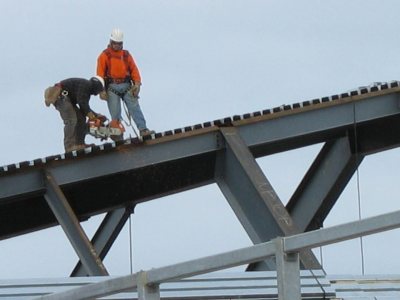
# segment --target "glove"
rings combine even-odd
[[[106,122],[108,120],[107,117],[101,114],[97,114],[96,118],[99,119],[102,124]]]
[[[103,115],[93,112],[89,112],[87,115],[88,119],[89,117],[88,125],[89,123],[89,127],[99,127],[104,126],[104,123],[108,120],[106,119],[108,118]]]
[[[108,99],[108,95],[106,90],[104,90],[100,92],[99,95],[100,99],[103,100],[107,101]]]
[[[96,114],[95,113],[91,111],[91,112],[88,113],[87,116],[90,122],[91,121],[92,121],[96,119]]]
[[[139,82],[133,82],[133,83],[130,89],[130,93],[131,93],[133,97],[138,98],[139,98],[139,95],[141,83]]]

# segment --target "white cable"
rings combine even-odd
[[[136,136],[136,137],[140,139],[140,138],[135,129],[132,123],[131,116],[129,113],[129,112],[126,105],[125,101],[123,101],[122,100],[124,109],[127,119],[128,117],[129,122],[127,122],[123,119],[122,119],[125,124],[127,127],[131,127]]]
[[[357,191],[358,211],[358,217],[360,221],[362,219],[361,208],[361,200],[359,171],[359,167],[358,146],[358,140],[356,124],[356,116],[355,103],[353,103],[353,118],[354,122],[353,124],[354,130],[354,134],[355,152],[357,168],[356,171],[356,179]],[[361,235],[360,240],[361,264],[362,274],[363,275],[365,275],[365,270],[364,251],[363,242],[363,238]]]
[[[131,213],[129,216],[129,244],[130,260],[130,274],[133,274],[133,262],[132,239],[132,235],[131,218]]]

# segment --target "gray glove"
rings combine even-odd
[[[108,100],[108,96],[107,91],[104,90],[100,92],[99,95],[100,99],[103,100],[107,101]]]
[[[139,82],[133,82],[131,87],[130,89],[130,93],[131,93],[133,97],[138,98],[139,98],[139,95],[141,83]]]

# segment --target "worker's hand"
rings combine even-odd
[[[100,99],[103,100],[107,101],[108,99],[108,95],[106,90],[104,90],[100,92],[99,95]]]
[[[139,96],[140,89],[141,83],[139,82],[133,82],[131,87],[130,89],[130,93],[131,93],[133,97],[138,98]]]
[[[98,113],[97,115],[96,113],[96,118],[99,119],[102,124],[106,122],[107,121],[107,117],[103,115]]]
[[[91,112],[88,113],[87,116],[90,121],[92,121],[96,119],[96,114],[95,113],[91,111]]]

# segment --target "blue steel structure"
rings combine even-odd
[[[349,92],[235,116],[151,135],[141,140],[129,139],[53,156],[0,167],[0,240],[50,227],[61,225],[80,259],[71,276],[106,276],[108,272],[102,262],[136,204],[216,182],[254,244],[267,242],[274,238],[288,236],[320,228],[339,196],[365,156],[400,146],[400,131],[392,131],[400,125],[400,89],[398,81],[358,88]],[[319,143],[324,145],[286,206],[282,202],[258,164],[256,158],[311,145]],[[91,242],[79,223],[104,212],[108,212]],[[302,250],[299,256],[304,269],[320,269],[319,263],[310,250]],[[249,264],[248,270],[272,270],[276,268],[275,260],[267,260]]]

